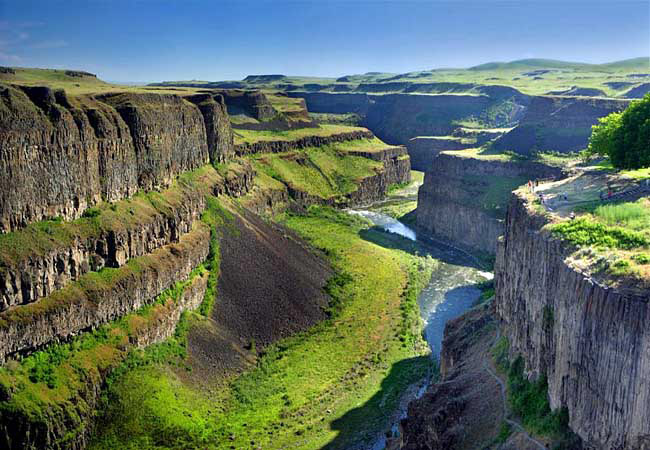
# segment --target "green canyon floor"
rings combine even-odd
[[[370,441],[385,428],[404,391],[427,375],[431,365],[426,344],[422,339],[416,294],[426,283],[435,264],[434,260],[414,256],[396,246],[389,248],[378,245],[381,239],[368,239],[374,232],[365,221],[328,208],[312,207],[306,215],[289,215],[283,218],[284,223],[326,254],[337,275],[328,284],[328,291],[332,298],[329,311],[330,317],[308,331],[281,341],[257,353],[253,345],[250,356],[257,361],[252,368],[240,375],[199,388],[188,382],[184,371],[191,370],[181,359],[138,367],[113,381],[107,394],[112,399],[90,448],[144,448],[197,446],[203,448],[287,448],[350,448],[356,444]]]

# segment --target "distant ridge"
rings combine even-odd
[[[609,70],[638,68],[642,70],[646,69],[650,69],[650,57],[638,57],[624,60],[601,64],[595,64],[547,59],[525,59],[508,62],[490,62],[471,67],[467,70],[477,71],[500,70],[505,70],[509,69],[514,70],[537,69],[541,68],[550,69],[563,69],[586,70],[609,69]]]

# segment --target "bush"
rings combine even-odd
[[[650,264],[650,255],[646,253],[638,253],[640,254],[633,255],[632,258],[636,263],[643,265]]]
[[[650,123],[650,92],[643,99],[632,102],[628,108],[621,113],[613,113],[599,120],[599,124],[593,126],[590,141],[587,150],[589,154],[599,154],[609,156],[613,167],[624,169],[636,169],[650,166]]]
[[[529,381],[523,373],[524,363],[522,358],[518,357],[511,365],[508,375],[508,382],[509,402],[513,411],[519,416],[526,427],[540,434],[550,436],[562,436],[567,433],[569,417],[566,409],[551,411],[548,396],[548,386],[546,376],[541,376],[537,381]]]

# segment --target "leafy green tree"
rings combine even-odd
[[[609,156],[614,167],[625,169],[635,169],[650,166],[650,92],[643,99],[632,102],[628,108],[621,113],[613,113],[599,120],[599,124],[592,126],[592,133],[587,151],[588,154],[599,154]]]

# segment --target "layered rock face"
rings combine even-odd
[[[236,154],[243,155],[258,153],[280,153],[310,147],[317,147],[339,142],[363,139],[372,139],[374,136],[372,132],[365,130],[361,131],[354,131],[338,133],[327,136],[307,136],[294,140],[264,140],[252,143],[241,143],[236,145]]]
[[[222,90],[218,91],[224,98],[229,113],[234,115],[243,113],[261,121],[272,119],[279,114],[262,92],[254,90],[235,90]]]
[[[183,235],[191,231],[193,225],[200,217],[206,206],[206,195],[226,195],[237,197],[246,194],[252,186],[255,173],[249,162],[243,161],[237,164],[233,162],[229,164],[229,170],[221,176],[212,168],[204,168],[199,181],[193,184],[180,183],[172,188],[155,195],[142,197],[135,201],[121,201],[99,211],[100,218],[83,218],[71,223],[38,223],[0,237],[0,311],[14,306],[33,302],[76,280],[89,271],[97,271],[105,267],[118,268],[123,266],[129,259],[145,255],[167,244],[178,242]]]
[[[509,192],[530,179],[556,177],[562,174],[562,170],[539,163],[491,160],[485,160],[442,153],[435,158],[431,168],[425,175],[424,182],[418,193],[417,227],[427,232],[491,254],[495,254],[497,238],[505,231],[503,221]]]
[[[133,139],[138,177],[138,187],[147,190],[168,186],[175,176],[185,171],[192,170],[208,163],[209,159],[205,126],[202,114],[196,106],[177,96],[171,95],[147,94],[136,95],[130,94],[108,94],[98,98],[114,107],[128,125]]]
[[[456,121],[479,118],[492,126],[514,126],[522,116],[531,98],[514,89],[500,86],[486,86],[476,95],[461,94],[455,95],[442,94],[434,95],[410,94],[393,94],[379,95],[355,93],[330,93],[290,92],[290,96],[304,98],[310,111],[324,113],[356,113],[363,117],[362,125],[370,129],[380,138],[388,143],[406,145],[412,137],[423,136],[449,135],[457,126]]]
[[[515,151],[522,154],[531,154],[537,151],[575,152],[586,148],[591,131],[591,126],[597,123],[598,119],[616,111],[621,111],[627,107],[629,101],[623,100],[577,97],[538,96],[533,99],[520,123],[511,131],[495,141],[494,146],[498,149]]]
[[[219,94],[201,94],[188,97],[189,101],[197,105],[203,117],[206,131],[207,143],[210,161],[220,163],[226,162],[234,157],[234,138],[223,96]]]
[[[214,105],[210,110],[203,108],[208,116],[206,120],[197,106],[175,95],[142,94],[113,94],[70,98],[62,91],[54,91],[45,87],[23,87],[1,86],[0,91],[0,128],[6,131],[0,136],[0,231],[10,231],[45,218],[59,216],[67,220],[80,217],[84,210],[102,200],[113,201],[131,196],[139,189],[165,188],[179,173],[205,165],[212,155],[215,161],[223,161],[232,153],[231,132],[223,106]],[[206,130],[206,122],[210,123],[210,139]]]
[[[596,279],[572,266],[567,258],[572,249],[541,228],[548,222],[546,218],[535,213],[522,195],[513,195],[508,210],[504,239],[499,245],[495,270],[496,294],[496,311],[502,322],[502,331],[509,339],[512,356],[519,354],[524,358],[527,372],[532,376],[546,375],[548,379],[548,392],[552,408],[568,407],[570,428],[584,440],[588,448],[603,449],[637,449],[650,447],[650,388],[650,333],[647,324],[650,319],[650,299],[648,292],[632,289],[619,289],[602,285]]]
[[[73,401],[49,404],[43,408],[42,414],[47,420],[39,420],[19,410],[12,411],[0,410],[0,447],[15,450],[31,448],[83,449],[87,447],[93,424],[94,415],[99,403],[102,390],[102,386],[106,373],[89,372],[84,380],[83,385],[78,387]],[[181,315],[184,311],[197,309],[203,300],[207,288],[208,274],[203,274],[192,279],[179,295],[176,301],[170,299],[152,312],[155,316],[136,329],[129,339],[129,343],[122,350],[125,354],[131,347],[144,347],[164,340],[173,335]],[[2,400],[10,400],[12,393],[2,392],[9,397]]]
[[[178,243],[159,248],[133,265],[124,267],[107,274],[88,274],[80,279],[77,284],[70,284],[35,303],[18,308],[14,308],[0,313],[0,360],[4,361],[7,356],[21,352],[31,351],[55,340],[63,339],[80,332],[126,315],[153,301],[156,296],[179,280],[186,279],[190,272],[207,258],[209,250],[209,229],[201,225],[183,236]]]
[[[470,148],[476,146],[473,144],[464,143],[462,138],[441,137],[429,136],[420,136],[409,139],[407,146],[411,160],[413,170],[426,171],[431,169],[434,160],[442,150],[456,150]]]

